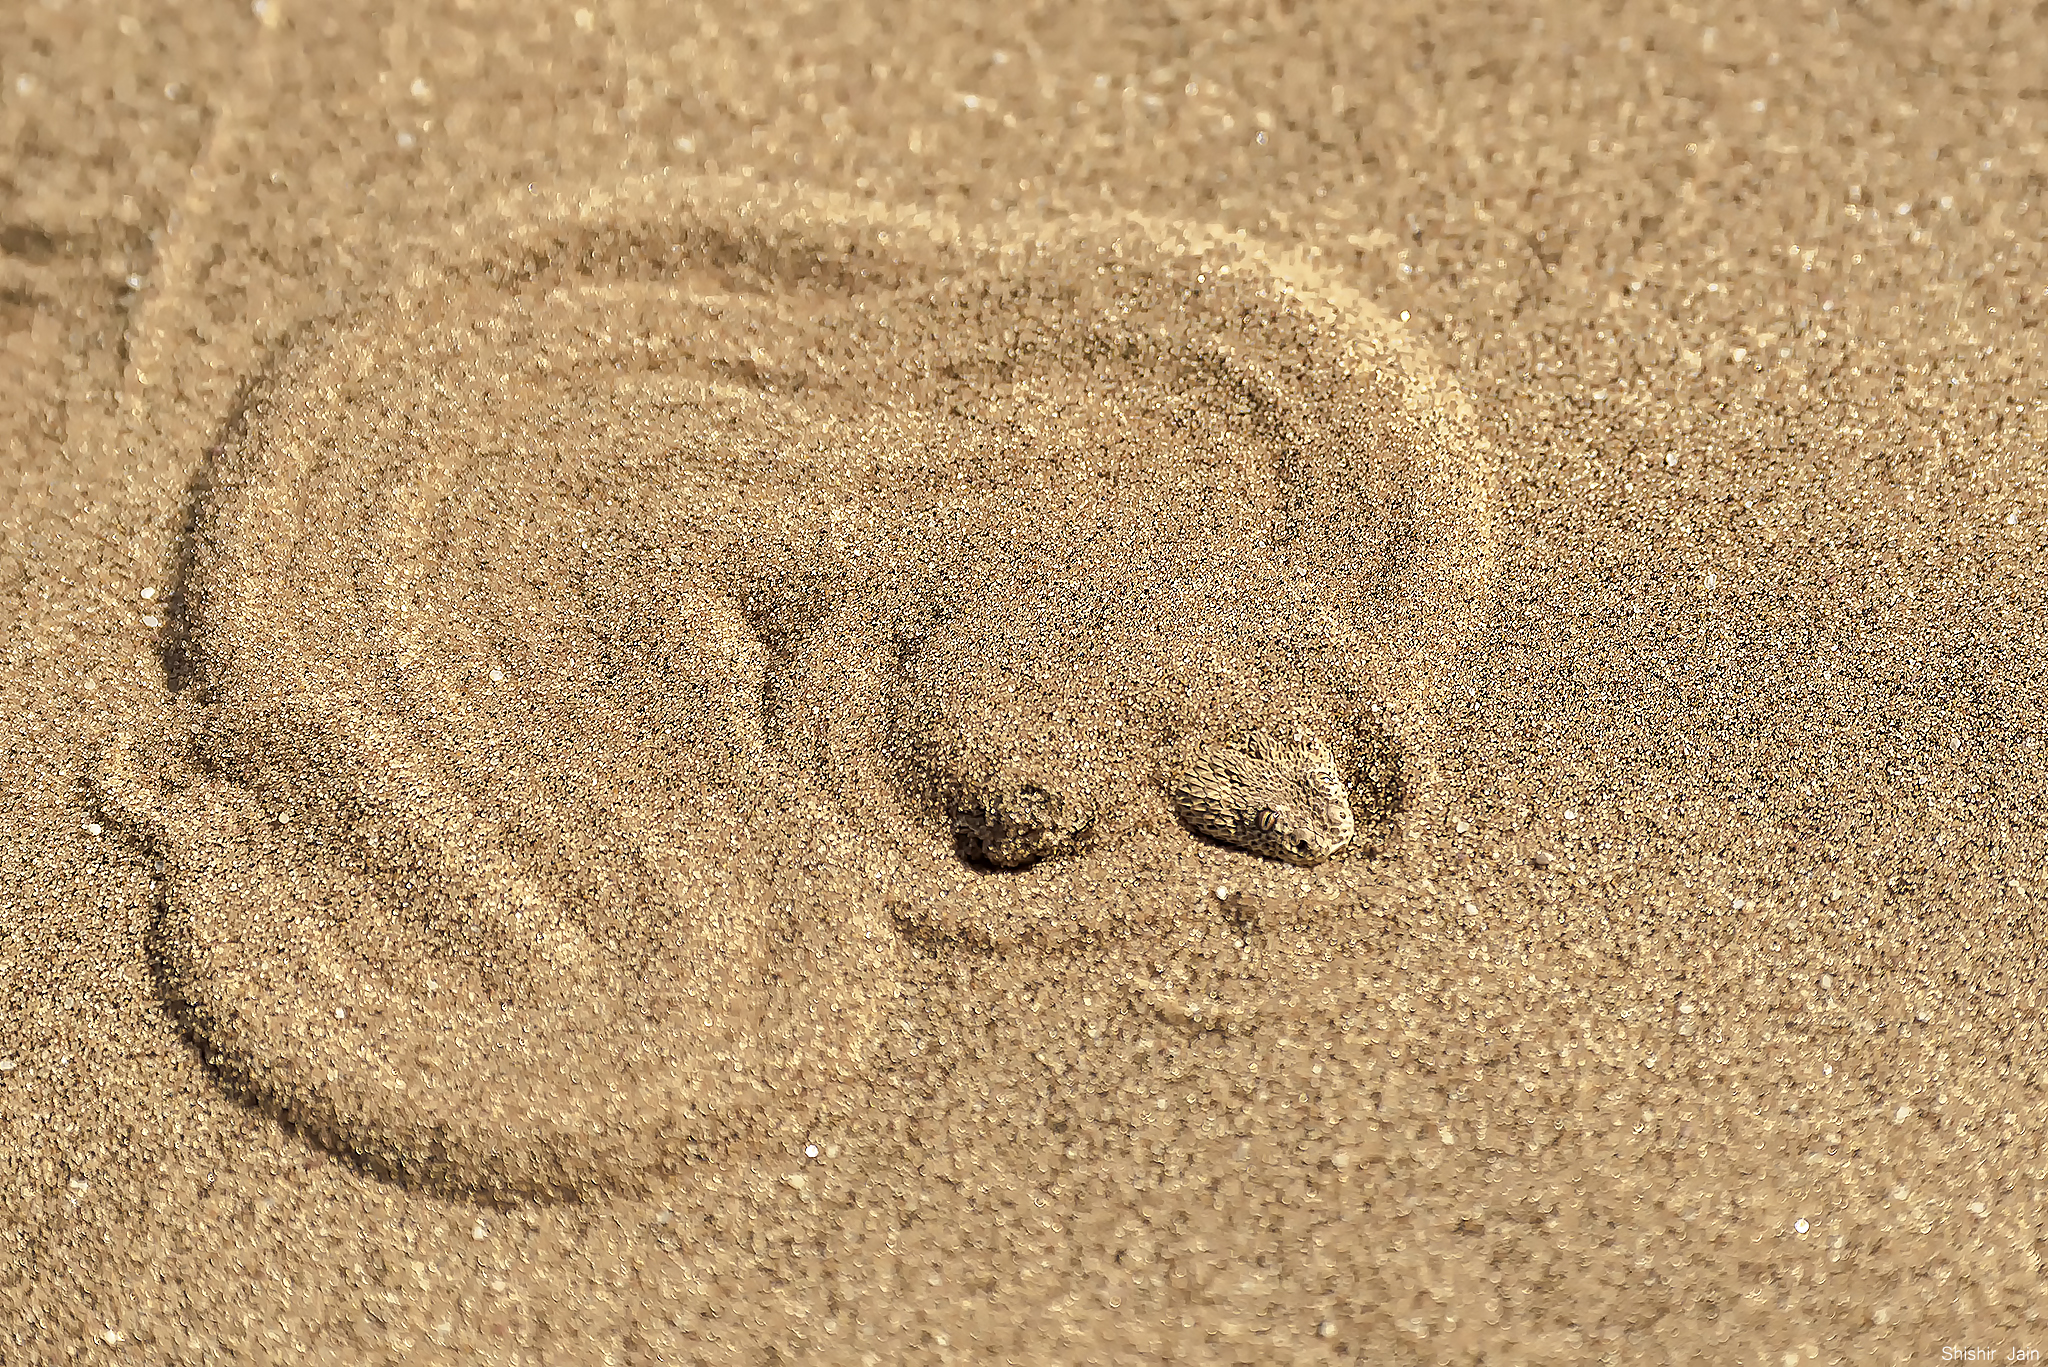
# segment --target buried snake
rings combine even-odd
[[[157,857],[163,893],[149,949],[166,998],[221,1078],[330,1148],[400,1180],[494,1198],[628,1189],[674,1173],[718,1135],[799,1126],[868,1075],[905,975],[904,928],[1051,948],[1171,904],[1143,890],[1209,879],[1219,858],[1297,870],[1383,848],[1429,790],[1429,683],[1479,596],[1489,529],[1486,447],[1454,387],[1367,303],[1234,237],[1131,220],[985,238],[865,203],[710,184],[643,184],[467,227],[436,288],[410,291],[300,340],[231,423],[198,489],[187,575],[176,591],[182,696],[158,726],[109,747],[94,772],[98,804]]]

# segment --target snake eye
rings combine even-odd
[[[1265,808],[1260,811],[1257,818],[1257,824],[1260,831],[1265,832],[1270,832],[1276,827],[1276,813],[1270,808]]]

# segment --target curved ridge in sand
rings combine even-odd
[[[801,1123],[869,1066],[898,981],[905,931],[1043,947],[1145,921],[1228,868],[1235,882],[1280,898],[1303,884],[1262,861],[1197,841],[1175,823],[1158,788],[1162,754],[1267,724],[1307,724],[1332,745],[1362,810],[1360,849],[1384,849],[1429,808],[1431,683],[1480,600],[1490,549],[1489,458],[1456,390],[1363,300],[1225,234],[1123,220],[972,239],[929,217],[749,186],[649,184],[558,206],[540,226],[470,225],[400,290],[292,349],[235,422],[201,492],[181,607],[190,685],[162,733],[113,745],[96,777],[103,805],[163,854],[167,884],[153,952],[169,995],[220,1072],[315,1136],[398,1178],[493,1197],[629,1188],[680,1168],[697,1145],[742,1130]],[[961,859],[946,818],[961,789],[1041,781],[1086,812],[1070,851],[996,876]]]

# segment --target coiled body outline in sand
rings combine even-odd
[[[1484,580],[1488,508],[1484,448],[1453,388],[1364,303],[1229,236],[1125,221],[987,238],[852,202],[718,185],[583,197],[538,230],[508,221],[495,247],[288,354],[232,427],[201,496],[180,604],[191,682],[160,733],[110,748],[96,772],[101,804],[164,858],[165,902],[151,954],[206,1057],[238,1086],[331,1146],[401,1179],[490,1198],[618,1190],[680,1171],[701,1144],[737,1131],[800,1125],[872,1066],[908,932],[1047,947],[1149,914],[1131,886],[1198,882],[1230,851],[1189,841],[1182,827],[1297,864],[1385,841],[1428,801],[1428,682]],[[969,497],[939,486],[916,453],[983,443],[992,485]],[[1034,548],[980,529],[1015,525],[1018,507],[1060,532]],[[1012,873],[993,880],[960,860],[961,846]]]

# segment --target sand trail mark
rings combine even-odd
[[[167,995],[220,1075],[312,1136],[395,1178],[481,1197],[570,1196],[661,1181],[725,1135],[801,1126],[860,1087],[878,1052],[911,936],[1055,947],[1173,913],[1178,890],[1232,877],[1284,899],[1299,872],[1190,835],[1166,796],[1171,755],[1311,733],[1349,789],[1360,850],[1391,849],[1430,794],[1429,686],[1480,596],[1490,541],[1485,448],[1451,387],[1365,304],[1228,236],[1130,221],[981,237],[868,205],[729,185],[647,185],[558,206],[547,223],[472,227],[462,239],[497,243],[300,342],[261,383],[222,443],[202,490],[180,603],[190,686],[155,731],[117,739],[95,774],[102,807],[162,857],[164,902],[151,948]]]

